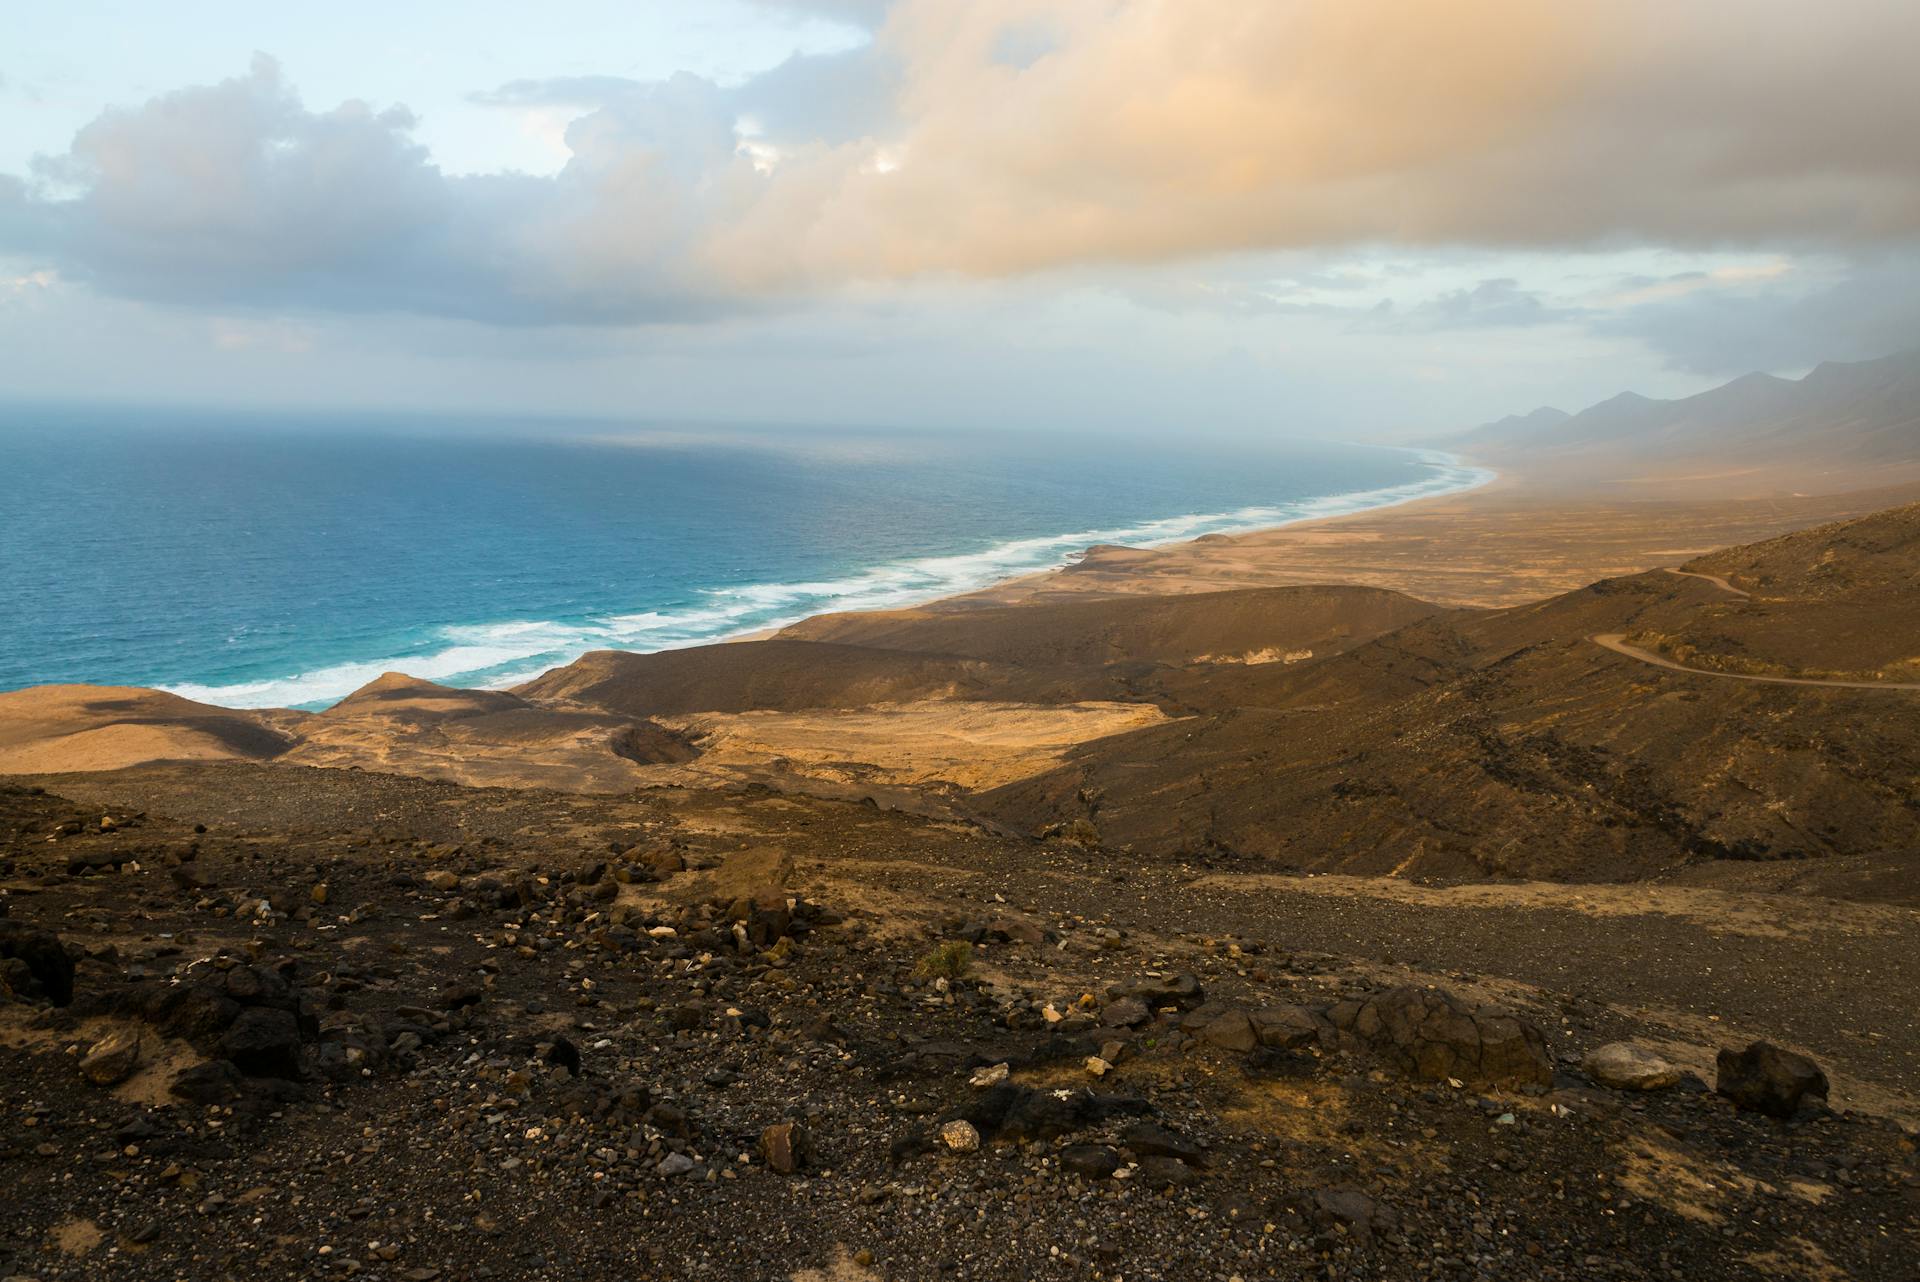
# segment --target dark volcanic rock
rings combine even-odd
[[[1160,1126],[1145,1121],[1128,1126],[1121,1136],[1121,1143],[1135,1154],[1144,1157],[1164,1157],[1195,1166],[1204,1165],[1205,1155],[1198,1145]]]
[[[983,1136],[1010,1138],[1052,1138],[1118,1116],[1143,1114],[1151,1107],[1143,1100],[1125,1096],[1099,1094],[1085,1089],[1069,1091],[1038,1090],[1015,1083],[1002,1083],[983,1092],[959,1117],[973,1124]]]
[[[221,1050],[240,1070],[251,1076],[292,1078],[300,1076],[302,1040],[298,1021],[291,1011],[270,1007],[251,1007],[242,1011],[221,1037]]]
[[[1175,1158],[1163,1156],[1147,1156],[1139,1161],[1136,1177],[1144,1187],[1155,1190],[1189,1187],[1197,1182],[1198,1176],[1190,1167]]]
[[[1358,1189],[1343,1186],[1315,1190],[1306,1200],[1302,1209],[1313,1222],[1323,1227],[1341,1226],[1359,1240],[1370,1240],[1376,1232],[1391,1232],[1396,1226],[1394,1216],[1371,1197]]]
[[[1532,1024],[1496,1007],[1475,1007],[1445,990],[1403,986],[1359,1002],[1339,1002],[1326,1013],[1335,1026],[1357,1038],[1412,1076],[1438,1080],[1453,1078],[1471,1085],[1551,1085],[1552,1067],[1543,1034]]]
[[[233,1063],[226,1060],[213,1060],[189,1068],[177,1075],[169,1087],[172,1094],[190,1103],[202,1105],[227,1104],[241,1097],[245,1090],[245,1080]]]
[[[1089,1179],[1109,1179],[1119,1168],[1121,1164],[1117,1151],[1109,1145],[1099,1144],[1075,1144],[1060,1151],[1059,1160],[1063,1168]]]
[[[1720,1050],[1717,1057],[1716,1091],[1742,1108],[1779,1118],[1789,1118],[1815,1099],[1824,1105],[1830,1089],[1826,1075],[1813,1060],[1764,1041],[1756,1041],[1742,1051]]]
[[[46,1000],[57,1006],[67,1006],[73,1001],[75,964],[56,934],[7,919],[0,919],[0,990],[10,991],[24,998]]]

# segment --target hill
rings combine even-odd
[[[197,703],[166,692],[135,687],[57,685],[0,693],[0,773],[28,771],[106,770],[154,760],[267,760],[287,751],[293,739],[270,723],[267,715]]]
[[[788,711],[829,707],[854,707],[935,697],[984,696],[1008,679],[1007,673],[979,660],[905,653],[864,646],[782,639],[757,642],[709,645],[647,654],[597,650],[518,687],[514,693],[539,701],[563,700],[632,715],[668,715],[695,712]]]
[[[1705,860],[1838,856],[1892,859],[1910,881],[1920,821],[1910,802],[1911,781],[1920,771],[1920,693],[1775,685],[1670,671],[1599,647],[1593,636],[1795,638],[1772,653],[1828,668],[1852,664],[1861,646],[1912,652],[1917,633],[1904,623],[1885,642],[1860,640],[1832,625],[1838,600],[1745,596],[1699,577],[1657,571],[1603,582],[1531,606],[1426,619],[1335,657],[1241,681],[1229,690],[1196,681],[1207,715],[1081,746],[1062,768],[979,797],[985,814],[1029,829],[1086,819],[1105,845],[1158,853],[1219,851],[1312,869],[1457,877],[1503,875],[1607,880],[1654,876]],[[1703,559],[1733,575],[1789,577],[1783,567],[1852,566],[1847,609],[1911,620],[1919,574],[1911,507]]]
[[[1153,598],[1097,599],[1017,606],[903,610],[817,616],[783,630],[781,638],[827,641],[969,657],[1025,667],[1078,667],[1120,662],[1172,664],[1282,662],[1335,652],[1435,613],[1440,608],[1394,591],[1350,586],[1307,586],[1225,591]]]

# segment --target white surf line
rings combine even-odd
[[[1498,474],[1443,451],[1382,447],[1413,456],[1435,474],[1402,484],[1212,513],[1191,513],[1103,528],[1001,541],[984,549],[884,563],[836,579],[761,583],[702,590],[703,603],[667,610],[599,614],[578,624],[526,619],[439,628],[441,648],[426,653],[332,663],[285,675],[219,685],[185,682],[156,687],[201,702],[236,708],[312,705],[341,698],[387,671],[496,689],[510,687],[596,648],[648,653],[732,641],[823,613],[905,608],[985,589],[1008,580],[1065,567],[1092,545],[1114,542],[1146,549],[1187,542],[1209,534],[1241,535],[1472,491],[1492,482]]]

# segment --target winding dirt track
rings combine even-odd
[[[1920,691],[1920,682],[1877,682],[1767,676],[1722,672],[1684,666],[1651,652],[1625,643],[1623,634],[1596,634],[1589,639],[1607,650],[1644,663],[1678,672],[1723,679],[1774,684],[1888,691]]]
[[[1723,577],[1706,573],[1686,571],[1678,568],[1666,567],[1666,572],[1679,577],[1689,577],[1703,580],[1733,595],[1744,598],[1750,597],[1750,593],[1733,585]]]

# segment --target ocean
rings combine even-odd
[[[1328,443],[1215,441],[1180,431],[1161,438],[791,429],[643,429],[600,423],[14,409],[0,414],[0,690],[56,681],[151,685],[224,706],[323,707],[389,669],[457,685],[507,686],[596,648],[649,651],[721,640],[826,611],[904,606],[1064,563],[1092,543],[1150,545],[1384,505],[1479,484],[1487,475],[1440,454]]]

